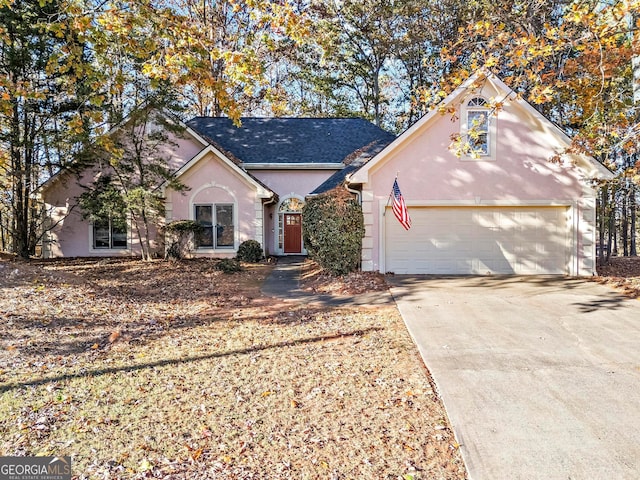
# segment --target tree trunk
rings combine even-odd
[[[150,242],[149,224],[145,209],[143,207],[141,214],[144,230],[144,239],[140,239],[143,252],[143,259],[147,261],[151,261],[152,259],[151,245]]]
[[[607,265],[610,261],[612,250],[611,250],[613,238],[615,234],[616,228],[616,212],[614,198],[615,200],[615,189],[612,189],[611,193],[607,197],[607,203],[609,215],[608,216],[609,223],[608,228],[608,235],[607,248],[606,263]]]
[[[0,210],[0,251],[6,252],[7,250],[6,246],[5,231],[5,220],[4,216]]]
[[[20,122],[20,108],[18,100],[14,100],[12,108],[11,129],[11,165],[13,202],[12,203],[13,215],[11,232],[13,248],[15,253],[24,258],[28,258],[28,223],[27,218],[28,210],[26,207],[28,200],[25,196],[25,180],[26,160],[23,156],[23,151],[22,147],[23,141]]]
[[[373,79],[373,94],[374,108],[375,122],[376,126],[381,127],[381,121],[382,121],[380,109],[381,98],[380,97],[380,87],[379,83],[380,79],[379,80],[380,74],[380,67],[374,72]]]
[[[130,221],[133,229],[135,228],[136,234],[141,247],[141,259],[146,260],[143,242],[143,237],[138,220],[133,210],[130,210]]]
[[[597,215],[598,221],[598,236],[599,234],[598,243],[599,246],[598,251],[598,265],[604,265],[605,259],[604,249],[605,241],[605,230],[606,208],[607,186],[602,186],[600,192],[600,198],[596,206],[600,208]]]
[[[621,208],[620,238],[621,238],[623,249],[623,256],[628,256],[628,222],[627,199],[626,191],[623,196]]]
[[[636,225],[637,205],[636,190],[635,185],[632,184],[630,188],[629,206],[630,224],[630,230],[629,234],[630,236],[630,256],[637,256],[636,241]]]

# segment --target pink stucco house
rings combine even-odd
[[[431,274],[544,274],[591,275],[595,272],[596,192],[592,184],[593,178],[610,178],[611,174],[603,165],[587,155],[564,155],[571,139],[495,76],[479,71],[451,94],[435,109],[426,115],[366,164],[346,178],[351,188],[360,190],[366,228],[362,257],[362,269],[385,272]],[[396,175],[412,221],[411,229],[405,230],[390,212],[389,194]],[[474,144],[472,149],[452,148],[452,138],[458,138],[457,145]],[[556,163],[549,161],[558,155]]]
[[[181,193],[163,185],[166,211],[165,223],[185,219],[196,220],[205,226],[205,232],[191,251],[192,256],[234,257],[241,242],[251,239],[259,241],[267,255],[307,254],[303,245],[301,212],[306,197],[321,187],[327,190],[348,164],[369,159],[396,137],[361,118],[243,118],[241,127],[237,127],[227,118],[196,117],[183,125],[183,130],[170,136],[159,155],[169,163],[180,182],[189,188]],[[78,176],[68,174],[56,175],[42,186],[41,195],[51,228],[43,240],[43,254],[46,258],[85,256],[140,256],[140,240],[130,218],[127,225],[108,222],[98,225],[82,218],[76,199],[94,182],[101,170],[98,166]],[[153,243],[159,255],[163,254],[164,244],[160,237]]]
[[[242,240],[256,239],[270,255],[305,254],[301,231],[301,210],[307,197],[336,187],[349,189],[362,204],[366,229],[362,253],[362,270],[401,273],[438,274],[545,274],[590,275],[595,271],[595,218],[596,192],[590,180],[612,175],[605,167],[587,155],[564,155],[571,139],[493,75],[481,71],[470,78],[433,110],[397,138],[362,119],[244,118],[240,129],[224,118],[196,118],[186,123],[184,133],[175,138],[165,153],[179,180],[190,188],[184,193],[165,188],[166,222],[193,218],[210,229],[193,251],[194,256],[233,256]],[[115,231],[83,220],[73,203],[92,176],[76,179],[59,175],[47,183],[41,192],[53,227],[45,239],[43,249],[45,257],[108,255],[137,255],[140,247],[132,226]],[[404,229],[391,212],[390,191],[396,177],[412,220],[411,229]]]

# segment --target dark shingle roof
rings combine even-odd
[[[344,161],[346,165],[344,168],[336,172],[324,182],[309,194],[311,195],[317,195],[333,189],[343,184],[347,176],[357,170],[382,150],[391,142],[383,141],[374,141],[349,155]]]
[[[241,127],[236,127],[230,119],[217,117],[195,117],[186,124],[246,164],[301,164],[339,164],[352,153],[374,142],[387,145],[396,137],[365,120],[356,118],[241,118]]]

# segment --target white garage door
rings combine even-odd
[[[400,274],[566,274],[569,270],[570,232],[567,207],[409,207],[413,227],[408,231],[404,230],[388,207],[385,216],[385,271]]]

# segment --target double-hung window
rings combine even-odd
[[[94,221],[92,226],[93,234],[92,247],[95,249],[127,249],[127,223],[125,217],[112,216],[111,217]]]
[[[203,227],[203,231],[196,236],[196,244],[197,248],[223,249],[234,249],[235,234],[233,208],[233,204],[214,204],[212,205],[195,205],[195,220]]]

